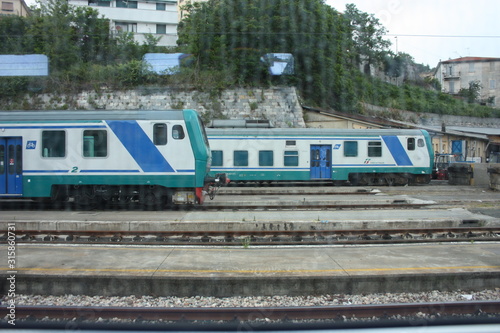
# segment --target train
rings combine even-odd
[[[120,204],[137,203],[149,209],[161,208],[167,205],[195,205],[202,204],[207,194],[212,196],[215,189],[225,183],[224,175],[209,175],[211,157],[209,145],[203,124],[196,110],[136,111],[114,111],[97,110],[89,111],[0,111],[0,198],[26,198],[42,201],[71,201],[83,208],[110,202]]]
[[[425,130],[411,129],[333,129],[311,128],[206,128],[211,148],[212,160],[211,172],[226,173],[232,184],[261,184],[295,182],[325,182],[337,185],[402,185],[425,184],[430,182],[433,168],[434,154],[429,133]]]

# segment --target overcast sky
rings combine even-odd
[[[348,1],[338,0],[326,0],[325,2],[337,10],[343,12],[347,3],[354,3],[359,10],[374,15],[388,31],[387,39],[392,42],[392,51],[396,52],[396,43],[398,51],[410,54],[416,62],[435,67],[440,60],[445,60],[468,56],[489,57],[500,57],[500,0],[352,0]]]

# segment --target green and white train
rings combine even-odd
[[[387,129],[362,129],[358,130],[302,128],[290,129],[266,128],[253,128],[215,129],[208,128],[207,132],[212,152],[212,173],[225,172],[232,183],[246,183],[297,182],[326,181],[336,184],[369,185],[392,185],[425,184],[430,182],[433,164],[433,151],[429,134],[425,130]]]
[[[202,204],[206,193],[211,193],[211,186],[216,186],[217,179],[208,176],[211,158],[209,146],[203,124],[195,110],[172,110],[168,111],[12,111],[0,112],[0,198],[27,198],[57,201],[65,201],[71,198],[78,205],[83,207],[109,201],[120,203],[138,202],[148,208],[161,207],[166,204]]]

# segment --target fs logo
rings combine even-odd
[[[370,164],[371,159],[366,159],[364,162],[364,164]]]
[[[36,141],[27,141],[26,148],[27,149],[36,149]]]

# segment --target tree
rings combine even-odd
[[[481,81],[476,80],[474,81],[469,82],[469,87],[467,88],[461,88],[458,93],[458,95],[466,99],[468,103],[472,103],[471,104],[479,100],[480,93],[482,86],[480,82]]]
[[[189,7],[189,15],[180,23],[178,31],[179,35],[178,44],[186,52],[194,55],[200,68],[230,71],[236,84],[262,84],[272,79],[269,75],[260,59],[265,53],[291,53],[295,59],[295,75],[292,81],[301,92],[304,98],[320,106],[334,107],[339,110],[350,110],[354,103],[354,96],[351,77],[352,63],[352,44],[348,28],[348,23],[343,16],[321,0],[212,0]]]
[[[369,14],[359,11],[354,4],[346,4],[345,18],[350,21],[350,28],[356,52],[356,59],[358,65],[364,64],[364,73],[369,74],[370,65],[377,63],[382,63],[391,42],[383,39],[383,38],[387,31],[373,14]]]

